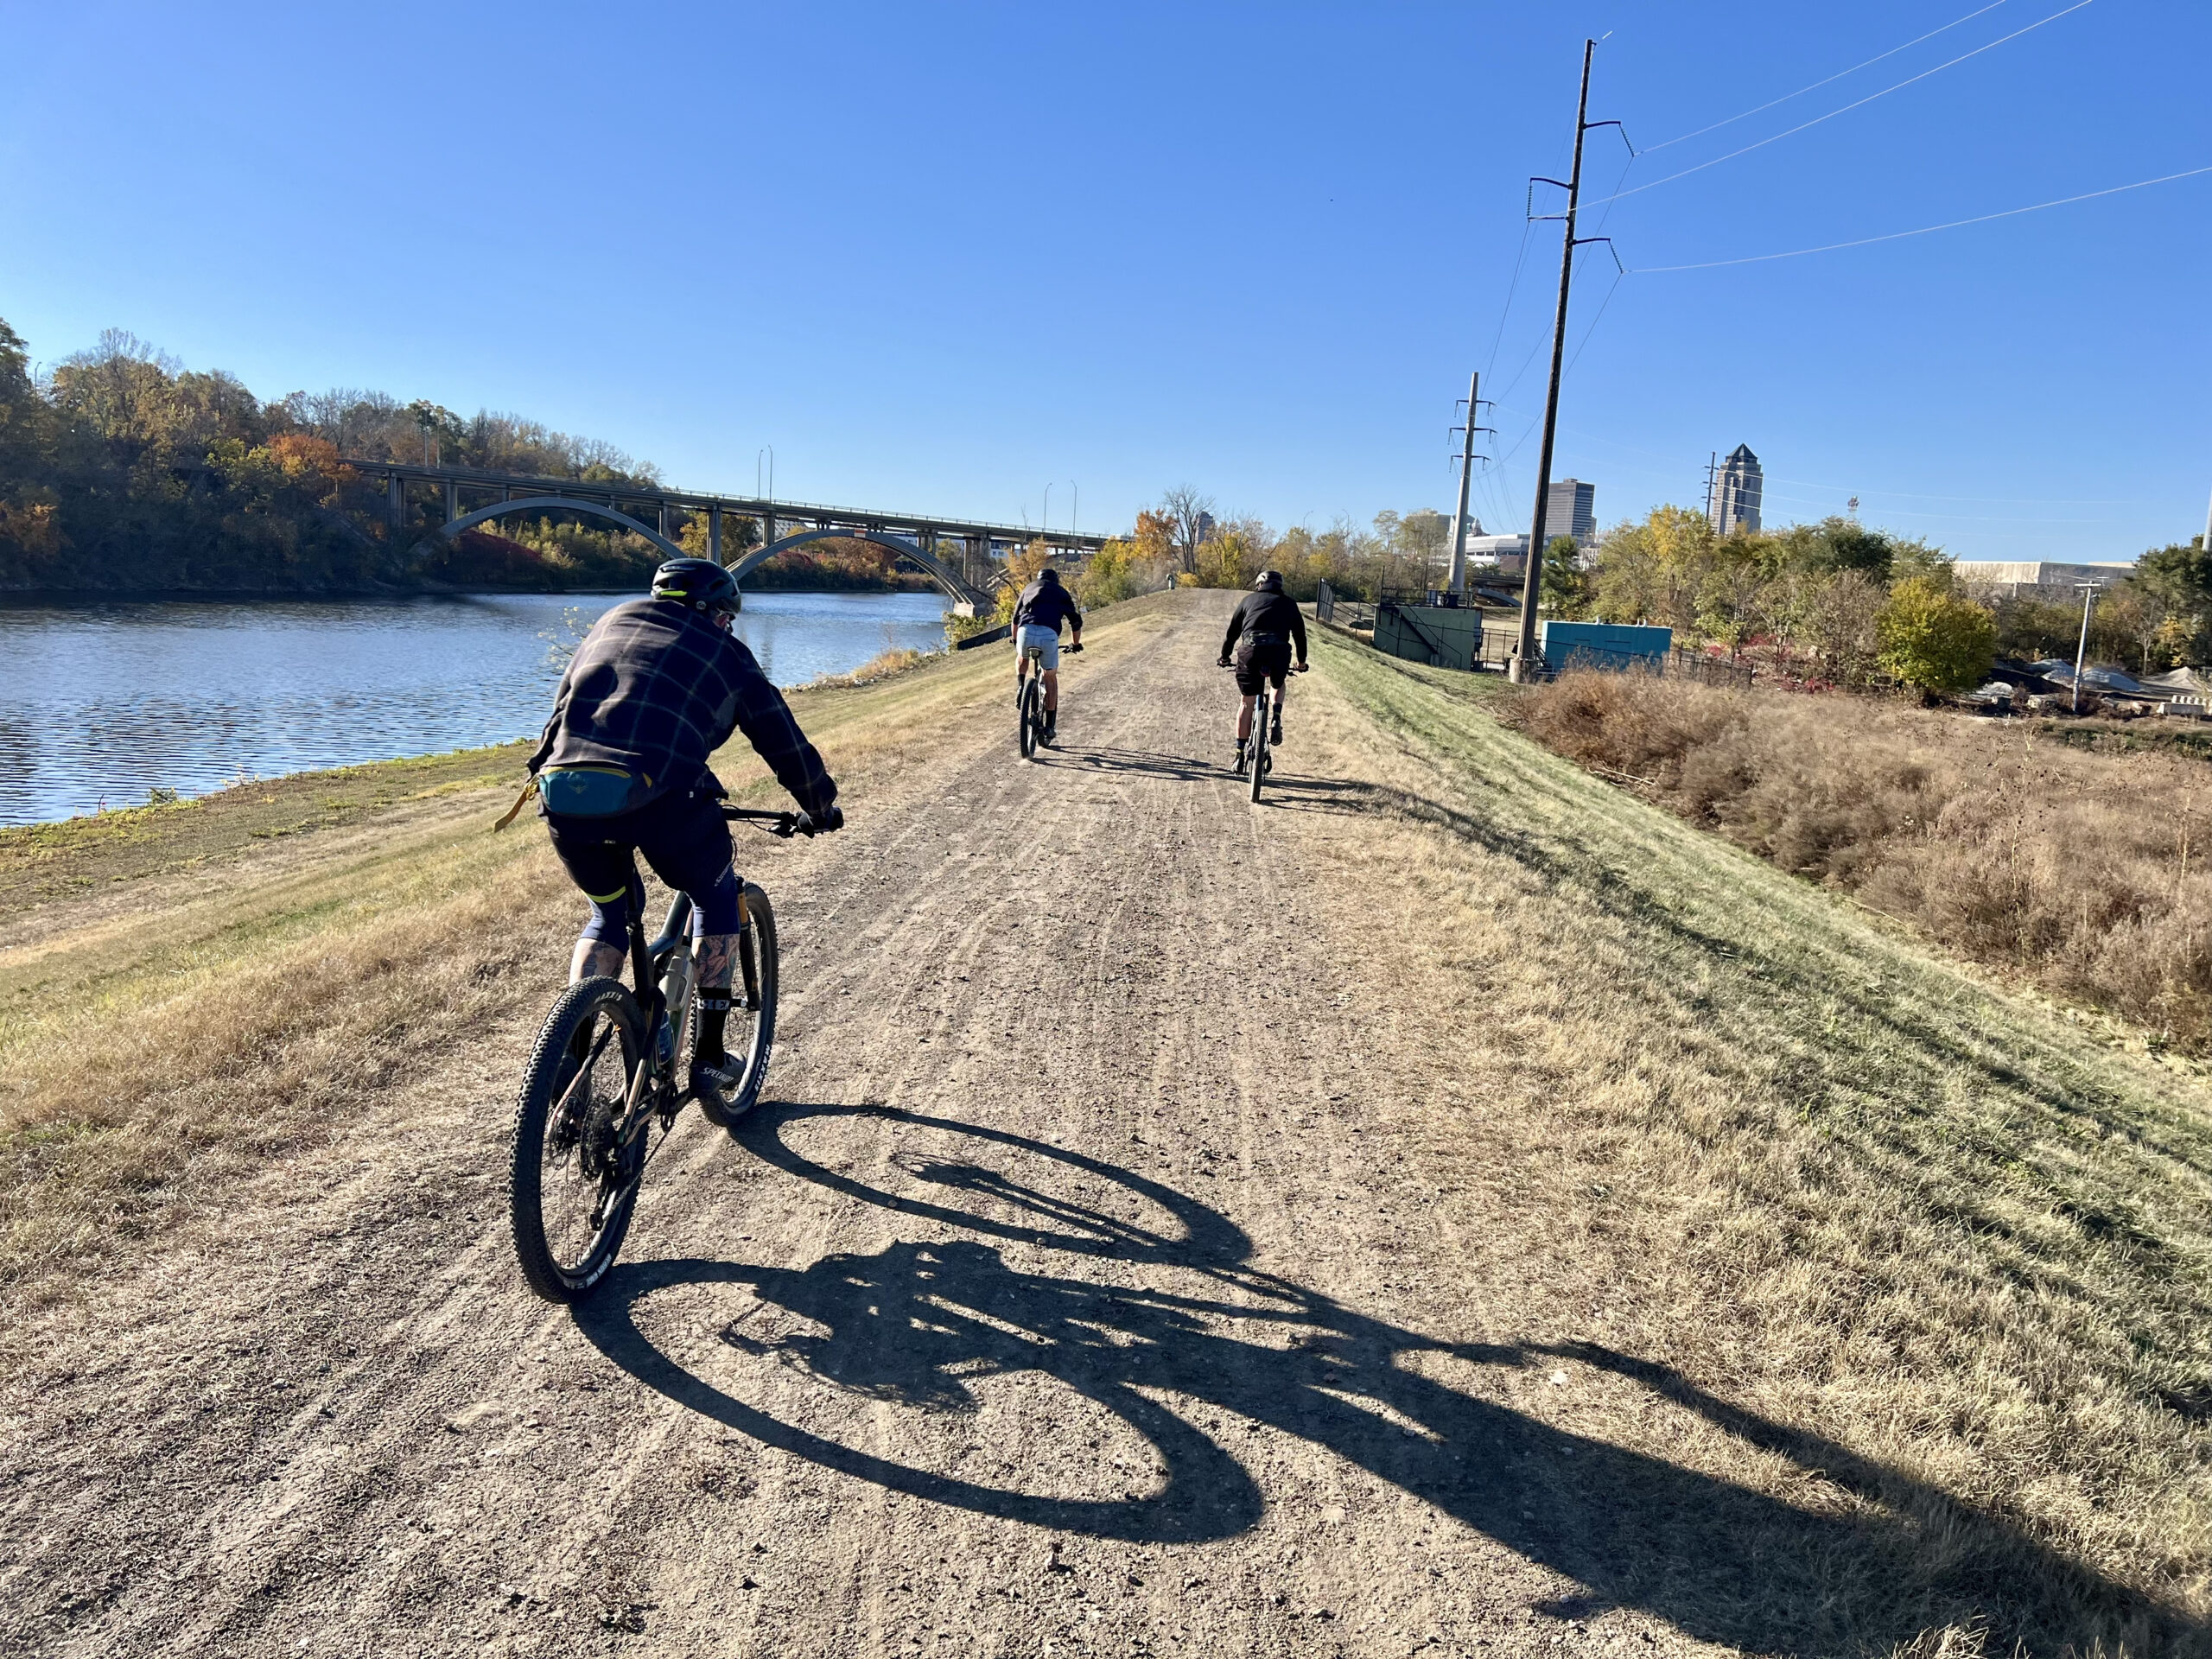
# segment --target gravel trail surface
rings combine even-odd
[[[1229,683],[1212,662],[1227,595],[1196,595],[1068,664],[1062,748],[1027,765],[1015,757],[1010,696],[995,689],[927,772],[891,774],[853,801],[849,830],[809,849],[741,843],[743,863],[774,897],[784,942],[783,1020],[762,1109],[729,1135],[689,1115],[653,1165],[621,1265],[576,1313],[533,1300],[512,1265],[502,1179],[511,1096],[542,1001],[373,1106],[269,1198],[118,1272],[10,1390],[0,1457],[0,1651],[58,1655],[499,1653],[948,1655],[1707,1652],[1762,1643],[1751,1589],[1802,1562],[1740,1560],[1732,1538],[1772,1535],[1777,1501],[1577,1426],[1578,1404],[1603,1397],[1616,1420],[1661,1409],[1709,1436],[1705,1422],[1624,1376],[1529,1346],[1525,1305],[1500,1311],[1556,1219],[1507,1164],[1522,1117],[1455,1128],[1485,1062],[1433,1049],[1439,943],[1389,885],[1389,836],[1413,832],[1360,806],[1378,734],[1314,676],[1294,682],[1277,785],[1255,810],[1224,767]],[[1791,1548],[1808,1562],[1849,1552],[1809,1510]]]

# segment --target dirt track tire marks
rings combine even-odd
[[[1489,1188],[1504,1141],[1474,1141],[1478,1174],[1402,1126],[1426,1113],[1449,1125],[1462,1079],[1410,1047],[1422,1021],[1393,991],[1408,944],[1351,878],[1379,826],[1343,789],[1382,740],[1311,677],[1294,683],[1275,774],[1256,809],[1225,766],[1235,703],[1211,664],[1227,594],[1159,601],[1094,642],[1065,679],[1061,745],[1025,765],[1005,741],[1001,683],[976,698],[972,729],[927,776],[894,774],[853,803],[849,829],[812,850],[741,858],[777,903],[785,956],[776,1059],[763,1105],[726,1135],[690,1113],[651,1166],[621,1262],[575,1318],[529,1295],[510,1260],[500,1186],[504,1113],[545,997],[321,1158],[326,1181],[100,1291],[85,1325],[10,1391],[0,1492],[0,1651],[54,1654],[644,1651],[662,1655],[1579,1652],[1601,1638],[1681,1653],[1772,1633],[1728,1600],[1741,1574],[1787,1575],[1840,1554],[1826,1521],[1807,1521],[1802,1560],[1732,1560],[1732,1527],[1769,1500],[1573,1430],[1554,1389],[1493,1307],[1540,1230]]]

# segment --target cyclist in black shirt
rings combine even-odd
[[[1056,738],[1058,683],[1059,630],[1064,621],[1071,632],[1071,652],[1081,652],[1082,615],[1055,569],[1047,567],[1020,591],[1010,630],[1016,650],[1017,703],[1019,707],[1022,669],[1021,651],[1027,646],[1040,651],[1046,726],[1044,738],[1048,744]]]
[[[1293,670],[1293,647],[1295,651],[1295,672],[1307,671],[1307,643],[1302,614],[1295,602],[1284,595],[1281,573],[1262,570],[1254,582],[1254,591],[1241,601],[1230,618],[1221,652],[1220,666],[1230,667],[1234,651],[1236,685],[1243,698],[1236,728],[1236,766],[1243,766],[1256,699],[1264,681],[1271,680],[1276,691],[1274,719],[1268,740],[1278,746],[1283,742],[1281,720],[1286,675]]]

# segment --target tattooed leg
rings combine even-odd
[[[620,977],[627,956],[626,948],[585,937],[578,940],[572,956],[570,983],[574,984],[587,977],[598,976]]]
[[[732,984],[739,936],[735,933],[704,934],[696,941],[694,953],[696,969],[695,982],[703,987],[726,988]]]
[[[694,950],[696,1019],[693,1029],[693,1065],[717,1064],[723,1058],[726,1023],[732,1003],[731,987],[738,938],[736,933],[710,933],[699,936]]]

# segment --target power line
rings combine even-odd
[[[1959,227],[1985,223],[2212,173],[2212,166],[2205,166],[2144,181],[1993,213],[1985,214],[1924,227],[1788,251],[1671,266],[1637,268],[1639,274],[1659,274],[1768,262],[1916,237]]]
[[[1621,282],[1627,273],[1625,268],[1617,269],[1617,275],[1573,354],[1567,363],[1566,372],[1571,374],[1583,351],[1587,346]]]
[[[1945,493],[1859,488],[1858,494],[1872,497],[1891,497],[2025,506],[2031,505],[2126,505],[2138,498],[1993,498],[1955,495]],[[1770,481],[1818,489],[1847,492],[1850,486],[1831,486],[1822,481],[1788,479],[1769,474]]]
[[[1647,147],[1642,153],[1648,154],[1706,134],[1777,106],[1854,73],[1946,32],[2002,5],[2006,0],[1994,0],[1953,22],[1828,77],[1754,108],[1698,130]]]
[[[1932,76],[2093,3],[2094,0],[2075,0],[2074,3],[2030,25],[1924,72],[1789,129],[1709,161],[1618,193],[1619,196],[1633,195],[1716,166],[1840,116]]]
[[[1524,231],[1488,361],[1484,365],[1484,372],[1486,376],[1492,372],[1517,287],[1517,280],[1522,270],[1535,221],[1524,216]]]

